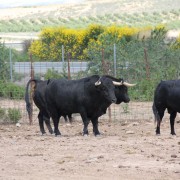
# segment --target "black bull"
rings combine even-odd
[[[32,94],[33,98],[33,100],[35,104],[38,108],[39,109],[38,118],[39,122],[40,130],[42,134],[45,134],[44,123],[44,121],[50,133],[52,134],[53,132],[50,122],[50,117],[46,108],[45,92],[48,80],[43,81],[41,80],[32,79],[28,81],[26,88],[25,99],[26,105],[26,109],[28,113],[30,119],[31,116],[32,118],[32,105],[29,98],[29,94],[28,89],[29,89],[29,85],[33,82],[32,86],[33,88]],[[70,114],[69,116],[68,116],[70,122],[72,122],[72,118]],[[67,123],[67,118],[65,115],[64,118]]]
[[[128,103],[130,100],[127,93],[127,85],[132,86],[132,84],[128,84],[120,79],[116,79],[112,77],[108,76],[102,76],[101,78],[97,75],[88,77],[77,80],[54,80],[49,82],[47,86],[45,95],[47,108],[50,116],[52,117],[54,125],[54,131],[56,136],[61,134],[58,128],[59,122],[60,117],[69,114],[80,113],[84,124],[83,133],[84,135],[88,134],[88,126],[90,119],[93,125],[93,131],[95,135],[99,135],[100,133],[98,129],[98,119],[101,115],[105,114],[107,109],[111,104],[111,103],[115,103],[119,104],[122,102]]]
[[[156,120],[157,122],[156,134],[160,134],[160,126],[162,119],[164,115],[165,110],[167,109],[169,114],[170,114],[170,120],[171,134],[174,135],[175,135],[174,124],[177,113],[178,112],[180,112],[180,80],[170,80],[168,81],[161,81],[158,85],[155,91],[154,98],[153,107],[152,107],[155,118],[155,122]]]

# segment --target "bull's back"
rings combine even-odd
[[[56,80],[48,85],[47,87],[46,94],[46,99],[48,107],[54,107],[63,114],[76,113],[79,111],[79,107],[83,104],[84,87],[83,89],[84,84],[83,82],[79,82],[74,80],[70,81],[66,80]]]

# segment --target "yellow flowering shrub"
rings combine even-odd
[[[62,46],[63,44],[65,51],[66,49],[66,56],[68,52],[75,52],[76,45],[78,42],[78,31],[72,29],[60,28],[46,28],[41,32],[39,40],[33,42],[30,48],[30,50],[32,53],[33,54],[41,59],[50,60],[60,60],[62,55]],[[73,56],[73,54],[70,55]]]
[[[102,44],[113,44],[119,41],[123,36],[130,37],[137,33],[139,29],[138,28],[124,27],[120,27],[113,25],[108,27],[107,27],[104,32],[100,35],[99,40]]]
[[[180,33],[179,36],[176,40],[172,47],[174,49],[178,49],[179,51],[180,47]]]
[[[71,29],[63,27],[55,28],[44,28],[40,34],[39,39],[34,41],[31,46],[29,50],[30,52],[41,60],[52,60],[57,61],[61,60],[62,54],[62,45],[64,46],[65,54],[65,58],[68,58],[67,54],[70,53],[70,58],[77,59],[84,59],[82,60],[88,59],[88,52],[87,48],[101,48],[104,46],[110,45],[116,43],[120,41],[122,37],[125,37],[127,41],[131,40],[131,37],[140,32],[145,31],[151,29],[148,27],[143,29],[131,27],[119,27],[115,25],[109,26],[104,26],[96,24],[93,24],[85,29]],[[155,28],[154,32],[160,32],[164,26],[159,26]]]

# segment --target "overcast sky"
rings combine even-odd
[[[72,3],[76,3],[84,1],[82,0],[0,0],[0,8],[7,8],[11,7],[24,6],[34,6],[41,5],[56,4]]]

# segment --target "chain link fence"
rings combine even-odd
[[[62,57],[60,57],[59,62],[49,61],[44,60],[43,62],[35,61],[31,55],[19,63],[13,53],[13,49],[22,50],[23,44],[5,44],[9,49],[8,57],[3,57],[6,58],[4,68],[1,62],[1,65],[0,71],[6,71],[6,76],[9,76],[9,81],[13,84],[15,84],[23,88],[21,95],[17,98],[19,92],[18,88],[11,89],[10,91],[5,93],[2,86],[0,90],[1,102],[0,110],[4,109],[9,112],[9,108],[14,108],[20,110],[21,114],[20,119],[21,122],[28,122],[29,120],[27,115],[25,102],[24,99],[24,90],[29,79],[34,78],[40,79],[57,78],[61,78],[63,77],[71,79],[77,79],[88,76],[93,74],[97,74],[101,75],[106,74],[119,78],[123,78],[130,83],[138,83],[135,87],[129,89],[129,95],[131,100],[129,104],[122,103],[119,105],[112,104],[107,113],[99,119],[108,119],[112,121],[139,121],[143,120],[151,121],[154,119],[152,109],[153,94],[159,80],[178,79],[180,76],[180,52],[175,50],[166,49],[164,44],[160,44],[155,40],[153,41],[133,41],[127,44],[127,41],[122,41],[116,44],[112,44],[96,51],[88,51],[89,59],[79,61],[78,58],[71,59],[71,52],[62,47]],[[34,104],[33,118],[33,122],[37,121],[38,110]],[[73,115],[75,119],[81,119],[77,114]],[[15,96],[13,91],[16,91],[17,96]],[[1,115],[3,121],[5,117]],[[8,94],[5,97],[4,94]]]

